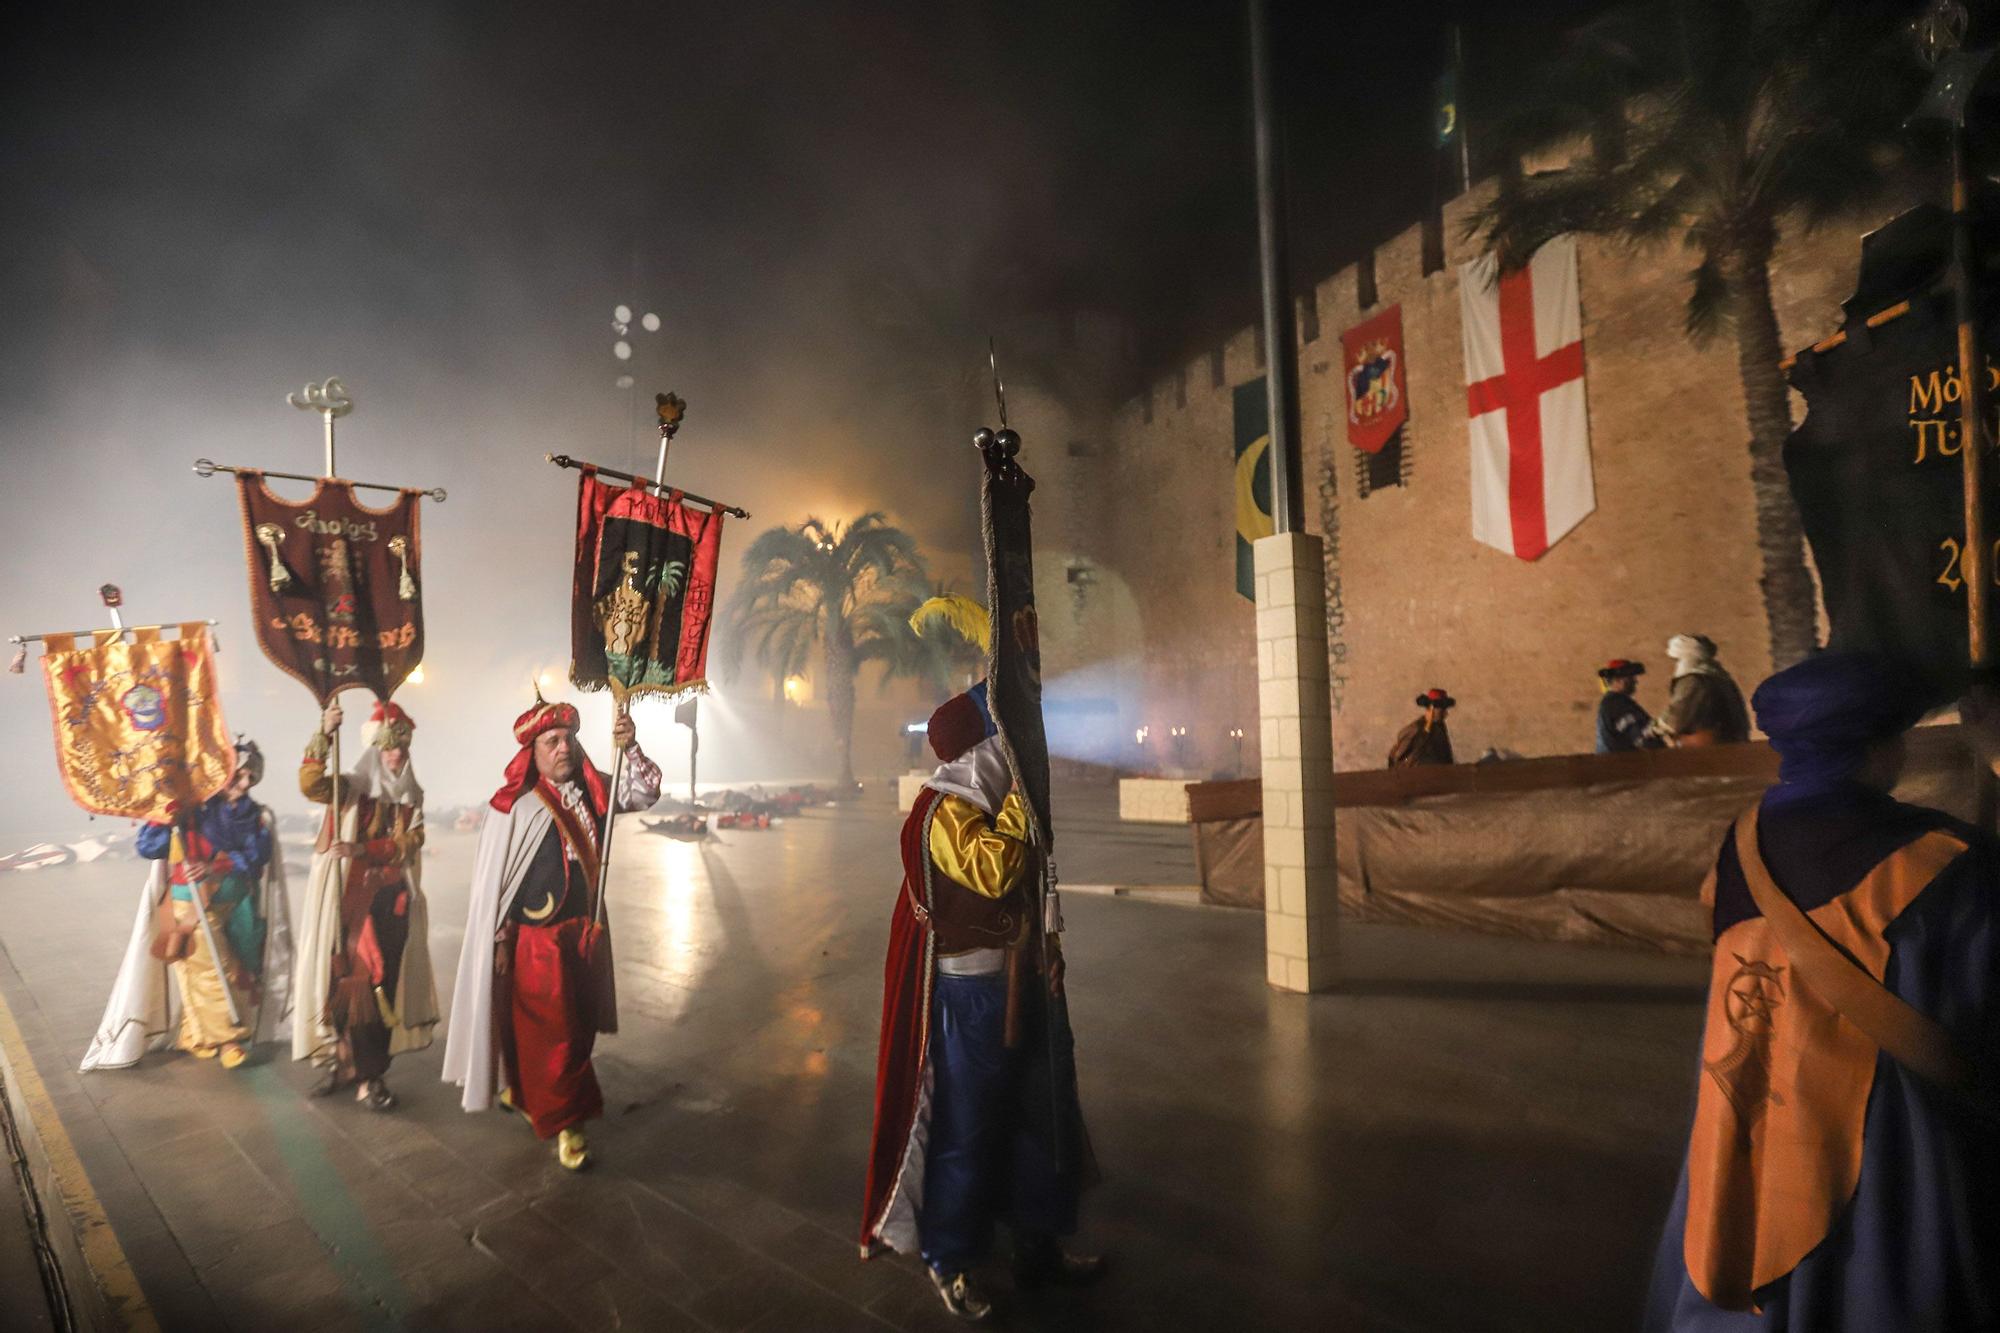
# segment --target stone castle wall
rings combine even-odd
[[[1378,300],[1364,310],[1355,266],[1315,284],[1316,322],[1301,318],[1302,453],[1308,528],[1326,537],[1336,766],[1378,767],[1420,689],[1442,685],[1460,701],[1451,726],[1461,763],[1492,746],[1532,756],[1590,750],[1600,665],[1618,655],[1648,663],[1638,697],[1653,712],[1663,706],[1671,667],[1663,644],[1676,631],[1706,632],[1747,689],[1770,670],[1749,484],[1748,433],[1730,336],[1698,348],[1682,331],[1690,258],[1677,248],[1638,251],[1586,238],[1578,246],[1596,511],[1538,561],[1526,562],[1474,542],[1457,266],[1475,255],[1461,225],[1491,185],[1447,207],[1445,267],[1422,274],[1420,229],[1412,226],[1373,254]],[[1260,340],[1248,329],[1162,378],[1104,422],[1076,420],[1049,400],[1034,400],[1017,417],[1038,464],[1038,594],[1051,699],[1082,698],[1111,752],[1086,756],[1130,770],[1220,772],[1258,764],[1254,607],[1235,590],[1232,389],[1262,375]],[[1391,304],[1401,304],[1411,416],[1404,432],[1406,483],[1361,494],[1344,424],[1339,333]],[[1785,344],[1797,348],[1836,328],[1870,218],[1804,235],[1789,228],[1775,263],[1774,286]],[[1055,749],[1064,749],[1064,724],[1051,714]]]

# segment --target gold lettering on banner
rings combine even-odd
[[[1953,365],[1910,375],[1907,415],[1913,436],[1913,465],[1922,464],[1929,459],[1957,457],[1962,451],[1962,427],[1955,409],[1964,396],[1964,383]],[[2000,402],[1990,408],[1987,430],[1990,438],[2000,438]],[[1990,390],[2000,391],[2000,368],[1990,358],[1985,365]]]
[[[379,539],[376,525],[372,520],[365,523],[341,519],[319,519],[315,509],[306,509],[293,520],[296,527],[328,536],[343,537],[353,540],[374,542]]]
[[[1938,549],[1946,555],[1945,564],[1933,582],[1955,593],[1964,587],[1962,567],[1962,544],[1957,538],[1947,537],[1939,542]],[[2000,538],[1993,543],[1992,560],[1989,565],[1992,570],[1992,580],[1996,586],[2000,586]]]

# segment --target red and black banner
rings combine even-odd
[[[369,508],[358,501],[350,482],[323,479],[310,497],[294,504],[271,493],[259,471],[238,472],[253,616],[261,648],[275,665],[307,686],[322,706],[346,688],[363,688],[387,700],[424,657],[419,505],[423,492],[403,489],[386,509]]]
[[[1394,305],[1341,335],[1348,437],[1354,448],[1372,455],[1384,448],[1409,417],[1400,305]]]
[[[988,669],[988,704],[1034,826],[1034,840],[1047,852],[1053,844],[1050,804],[1049,756],[1043,715],[1038,613],[1035,604],[1030,499],[1035,483],[1006,448],[998,442],[981,450],[985,466],[981,492],[982,526],[989,581],[988,597],[993,629]],[[1012,432],[1002,432],[1001,439],[1019,444]]]
[[[572,607],[572,682],[584,690],[610,689],[619,700],[641,693],[673,694],[703,686],[724,514],[690,508],[679,490],[656,496],[644,485],[616,488],[599,481],[594,468],[584,467],[579,483]]]

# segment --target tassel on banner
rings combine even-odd
[[[263,523],[256,526],[255,537],[267,550],[270,565],[269,582],[270,591],[274,594],[282,593],[293,581],[280,556],[279,547],[284,535],[282,530],[274,523]]]
[[[391,538],[387,547],[400,561],[400,572],[398,588],[399,598],[404,601],[416,601],[417,590],[409,565],[409,547],[407,539],[400,535]]]
[[[25,643],[17,646],[10,660],[8,671],[12,674],[24,674],[27,655],[27,649]]]

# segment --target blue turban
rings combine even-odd
[[[983,679],[966,692],[978,708],[984,728],[984,736],[989,738],[997,734],[997,727],[992,716],[988,698],[988,681]]]
[[[1766,679],[1751,698],[1757,721],[1780,756],[1779,782],[1800,789],[1826,789],[1850,778],[1865,764],[1869,748],[1912,727],[1927,710],[1914,677],[1880,657],[1856,652],[1821,652]]]

